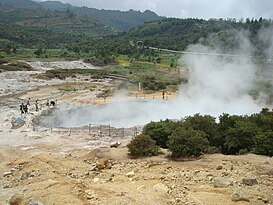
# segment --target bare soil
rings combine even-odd
[[[127,155],[126,145],[132,137],[128,135],[123,138],[112,138],[108,136],[102,136],[95,132],[79,133],[55,132],[49,129],[39,129],[33,125],[32,119],[48,109],[44,104],[47,99],[57,99],[58,106],[62,106],[66,103],[80,103],[84,104],[105,103],[110,99],[99,99],[95,96],[106,88],[115,88],[117,82],[107,79],[101,81],[85,80],[79,76],[75,79],[59,80],[39,80],[32,78],[30,74],[42,72],[49,68],[37,67],[37,71],[13,72],[0,73],[1,97],[0,120],[0,204],[33,204],[56,205],[122,204],[147,205],[153,204],[212,205],[256,205],[273,204],[273,158],[251,154],[239,156],[226,156],[219,154],[205,155],[198,159],[175,161],[168,159],[168,150],[162,150],[162,154],[156,157],[137,159],[130,159]],[[22,116],[26,123],[18,129],[11,129],[11,118],[20,116],[19,104],[31,97],[30,114]],[[117,141],[122,143],[118,148],[110,148],[110,143]],[[36,112],[33,102],[37,99],[40,103],[40,110]],[[161,93],[144,94],[150,98],[156,97],[161,98]],[[248,186],[242,179],[248,179],[254,183]],[[132,93],[130,98],[134,99],[136,95],[140,95],[144,93]],[[65,92],[64,88],[75,88],[75,90]],[[175,97],[175,93],[170,93],[170,98]],[[61,65],[58,62],[58,66],[65,67],[66,63]]]

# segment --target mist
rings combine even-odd
[[[55,126],[72,127],[94,124],[110,125],[116,127],[132,127],[138,125],[143,125],[151,121],[158,121],[162,119],[180,119],[186,116],[193,115],[197,113],[211,115],[217,117],[223,113],[242,115],[247,115],[258,112],[266,105],[262,99],[254,99],[249,94],[251,90],[255,88],[257,65],[250,56],[252,55],[252,47],[244,33],[238,33],[240,44],[234,53],[241,55],[235,57],[211,55],[192,55],[190,54],[182,55],[179,61],[186,65],[181,68],[188,73],[188,84],[181,85],[176,100],[167,100],[159,99],[155,100],[149,99],[128,100],[126,91],[118,93],[114,98],[113,103],[102,105],[97,105],[79,106],[69,110],[61,109],[55,110],[52,122]],[[215,54],[223,52],[221,46],[213,49],[200,44],[190,46],[187,50],[193,52],[198,52]],[[265,35],[270,36],[266,30]]]

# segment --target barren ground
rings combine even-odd
[[[105,135],[101,136],[96,132],[73,133],[61,132],[53,132],[49,129],[39,129],[33,125],[32,119],[47,109],[44,105],[45,99],[58,99],[58,106],[63,106],[67,103],[105,103],[105,99],[99,99],[95,96],[106,88],[112,88],[116,87],[116,82],[111,80],[95,81],[91,79],[85,80],[79,77],[75,79],[43,81],[31,78],[29,73],[36,73],[49,68],[44,68],[37,67],[37,71],[29,72],[12,72],[0,73],[1,96],[0,119],[0,204],[42,204],[47,205],[128,204],[148,204],[221,205],[243,205],[247,204],[254,205],[273,204],[273,159],[265,156],[249,155],[238,156],[206,155],[197,160],[179,161],[172,161],[168,159],[166,150],[162,150],[163,154],[155,157],[140,159],[128,159],[126,144],[133,137],[128,135],[122,138],[111,138]],[[17,129],[11,129],[11,118],[20,116],[18,105],[30,97],[31,99],[31,113],[23,117],[26,122],[23,126]],[[38,98],[42,109],[35,113],[33,103]],[[122,143],[119,148],[109,148],[110,142],[118,141]],[[153,93],[144,97],[160,97],[160,93]],[[77,91],[66,91],[70,88],[76,87]],[[254,183],[246,183],[245,178]],[[66,66],[58,62],[58,66]],[[132,93],[133,99],[136,93]]]

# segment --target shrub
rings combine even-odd
[[[250,151],[253,145],[253,137],[256,136],[257,132],[258,132],[258,128],[256,124],[248,121],[237,121],[234,127],[229,128],[227,131],[225,146],[227,147],[228,153],[229,154],[238,154],[241,149],[245,149],[248,151]]]
[[[194,116],[190,116],[185,118],[184,121],[185,126],[186,126],[195,130],[203,131],[207,135],[210,145],[213,146],[218,147],[222,145],[223,143],[222,139],[219,137],[218,132],[218,126],[215,120],[215,118],[209,115],[205,115],[195,114]]]
[[[171,157],[175,158],[184,157],[189,157],[193,156],[197,157],[201,155],[204,150],[208,147],[209,143],[207,139],[207,135],[202,131],[195,130],[191,129],[187,129],[182,127],[179,127],[179,128],[175,130],[171,136],[169,141],[168,142],[169,149],[171,152]]]
[[[254,144],[255,145],[253,151],[256,154],[266,155],[272,157],[273,155],[273,132],[271,131],[266,131],[268,132],[258,134],[258,135],[253,138]]]
[[[140,134],[133,139],[131,141],[127,146],[128,147],[129,155],[130,156],[135,158],[149,156],[154,156],[158,155],[159,149],[158,145],[157,147],[155,141],[150,138],[150,136],[144,134]]]
[[[149,135],[151,138],[151,139],[155,140],[156,144],[161,147],[163,148],[167,148],[167,142],[174,129],[176,125],[176,123],[170,120],[166,119],[166,120],[158,122],[151,122],[145,125],[143,129],[143,134]]]

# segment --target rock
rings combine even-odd
[[[28,179],[29,173],[24,173],[20,176],[20,180],[24,180]]]
[[[3,177],[7,177],[12,175],[12,172],[4,172],[3,175]]]
[[[9,200],[9,205],[20,205],[22,203],[23,199],[23,195],[21,194],[16,193],[14,194],[13,194]]]
[[[93,181],[95,183],[99,182],[100,180],[100,178],[94,178]]]
[[[153,187],[156,191],[161,192],[167,193],[169,191],[168,187],[161,183],[159,183],[153,186]]]
[[[235,202],[239,201],[243,201],[250,202],[249,198],[246,197],[243,193],[236,191],[233,195],[231,199],[231,200]]]
[[[109,163],[109,160],[105,159],[103,159],[99,160],[97,163],[96,161],[96,166],[99,170],[106,169],[111,169],[112,165],[110,161]]]
[[[230,172],[231,171],[234,169],[233,164],[231,164],[230,168]]]
[[[112,142],[110,145],[111,148],[116,148],[122,144],[119,142]]]
[[[29,204],[27,205],[44,205],[42,203],[34,199],[30,199]]]
[[[251,186],[255,184],[258,184],[258,181],[254,178],[244,178],[243,180],[242,178],[242,183],[246,185]]]
[[[229,174],[229,172],[222,172],[221,176],[224,177],[224,176],[228,176]]]
[[[213,180],[213,184],[215,188],[220,188],[227,187],[233,184],[231,181],[223,178],[216,178]]]
[[[17,129],[23,126],[24,126],[25,122],[21,117],[12,117],[11,123],[12,125],[12,129]]]
[[[134,171],[132,171],[127,173],[124,175],[127,177],[133,177],[135,175]]]
[[[223,167],[224,166],[218,165],[216,168],[216,170],[221,170]]]

